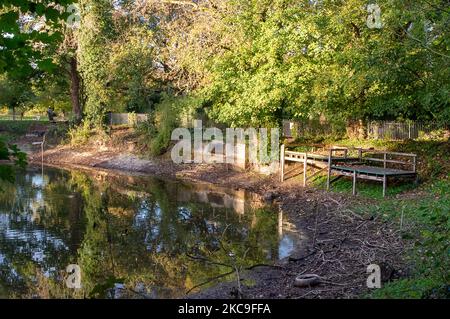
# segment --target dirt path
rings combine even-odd
[[[402,276],[405,272],[401,256],[405,250],[396,224],[383,222],[375,216],[359,216],[353,208],[362,204],[373,204],[370,200],[346,195],[330,193],[320,190],[300,187],[297,181],[288,181],[282,184],[278,180],[278,176],[268,177],[245,171],[235,171],[223,165],[177,165],[168,160],[144,160],[126,151],[106,148],[81,148],[59,147],[45,152],[44,162],[53,166],[90,169],[113,170],[128,174],[142,174],[210,183],[235,189],[245,189],[259,194],[267,201],[275,202],[279,208],[297,228],[302,230],[308,239],[305,247],[300,247],[295,255],[273,266],[259,265],[241,272],[241,293],[247,298],[357,298],[367,293],[367,267],[374,263],[382,266],[384,282]],[[239,294],[236,281],[218,285],[201,293],[188,296],[190,298],[234,298]],[[300,274],[315,274],[321,277],[321,283],[313,287],[299,288],[294,286],[295,278]],[[41,153],[30,154],[30,162],[41,163]]]

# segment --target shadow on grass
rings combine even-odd
[[[382,183],[368,180],[361,180],[361,179],[357,181],[357,191],[358,195],[371,198],[379,199],[383,199],[382,189],[383,191]],[[417,188],[413,181],[407,180],[402,180],[393,180],[389,182],[386,194],[387,197],[393,197],[404,192],[412,190]],[[352,194],[353,185],[352,183],[352,179],[346,177],[334,182],[331,186],[331,191],[336,192],[348,194]],[[313,186],[322,189],[326,188],[326,184],[327,176],[319,176],[312,184]]]

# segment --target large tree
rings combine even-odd
[[[32,87],[31,83],[32,79],[30,76],[25,77],[23,76],[19,77],[8,74],[0,75],[0,106],[5,106],[12,111],[14,121],[17,115],[17,111],[20,107],[23,110],[35,97]]]
[[[104,115],[107,110],[107,105],[110,96],[109,81],[108,83],[109,72],[108,65],[110,48],[109,48],[110,42],[114,35],[114,31],[112,18],[113,12],[113,6],[110,0],[79,0],[81,19],[80,28],[78,32],[78,53],[77,55],[79,70],[84,82],[86,99],[84,107],[84,111],[87,121],[96,126],[102,126]]]

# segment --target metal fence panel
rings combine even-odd
[[[387,121],[372,121],[367,123],[367,127],[361,129],[367,131],[367,139],[401,140],[416,139],[440,130],[449,130],[449,125],[446,125],[435,122],[407,121],[403,122]],[[293,121],[285,120],[283,123],[283,133],[285,138],[310,137],[315,137],[326,136],[341,131],[340,128],[333,127],[332,123],[317,121]]]
[[[107,123],[110,125],[135,125],[133,124],[144,122],[148,120],[148,114],[125,113],[108,113],[107,116]]]
[[[448,130],[448,126],[434,122],[426,122],[414,121],[402,122],[380,121],[368,122],[367,132],[369,138],[378,139],[395,140],[399,140],[416,139],[424,135],[427,135],[435,131],[442,130]]]

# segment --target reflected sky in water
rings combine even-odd
[[[238,191],[176,181],[168,181],[147,177],[110,176],[102,173],[96,174],[45,168],[43,176],[40,169],[30,169],[17,175],[15,185],[2,184],[0,196],[0,297],[15,298],[139,298],[176,298],[185,296],[186,292],[215,276],[229,272],[235,265],[247,267],[260,263],[270,263],[290,255],[299,239],[298,233],[282,231],[278,214],[254,200],[254,196],[243,191]],[[78,264],[82,270],[82,289],[76,290],[68,289],[65,284],[65,270],[68,264]],[[234,276],[227,276],[223,280],[233,280]]]

